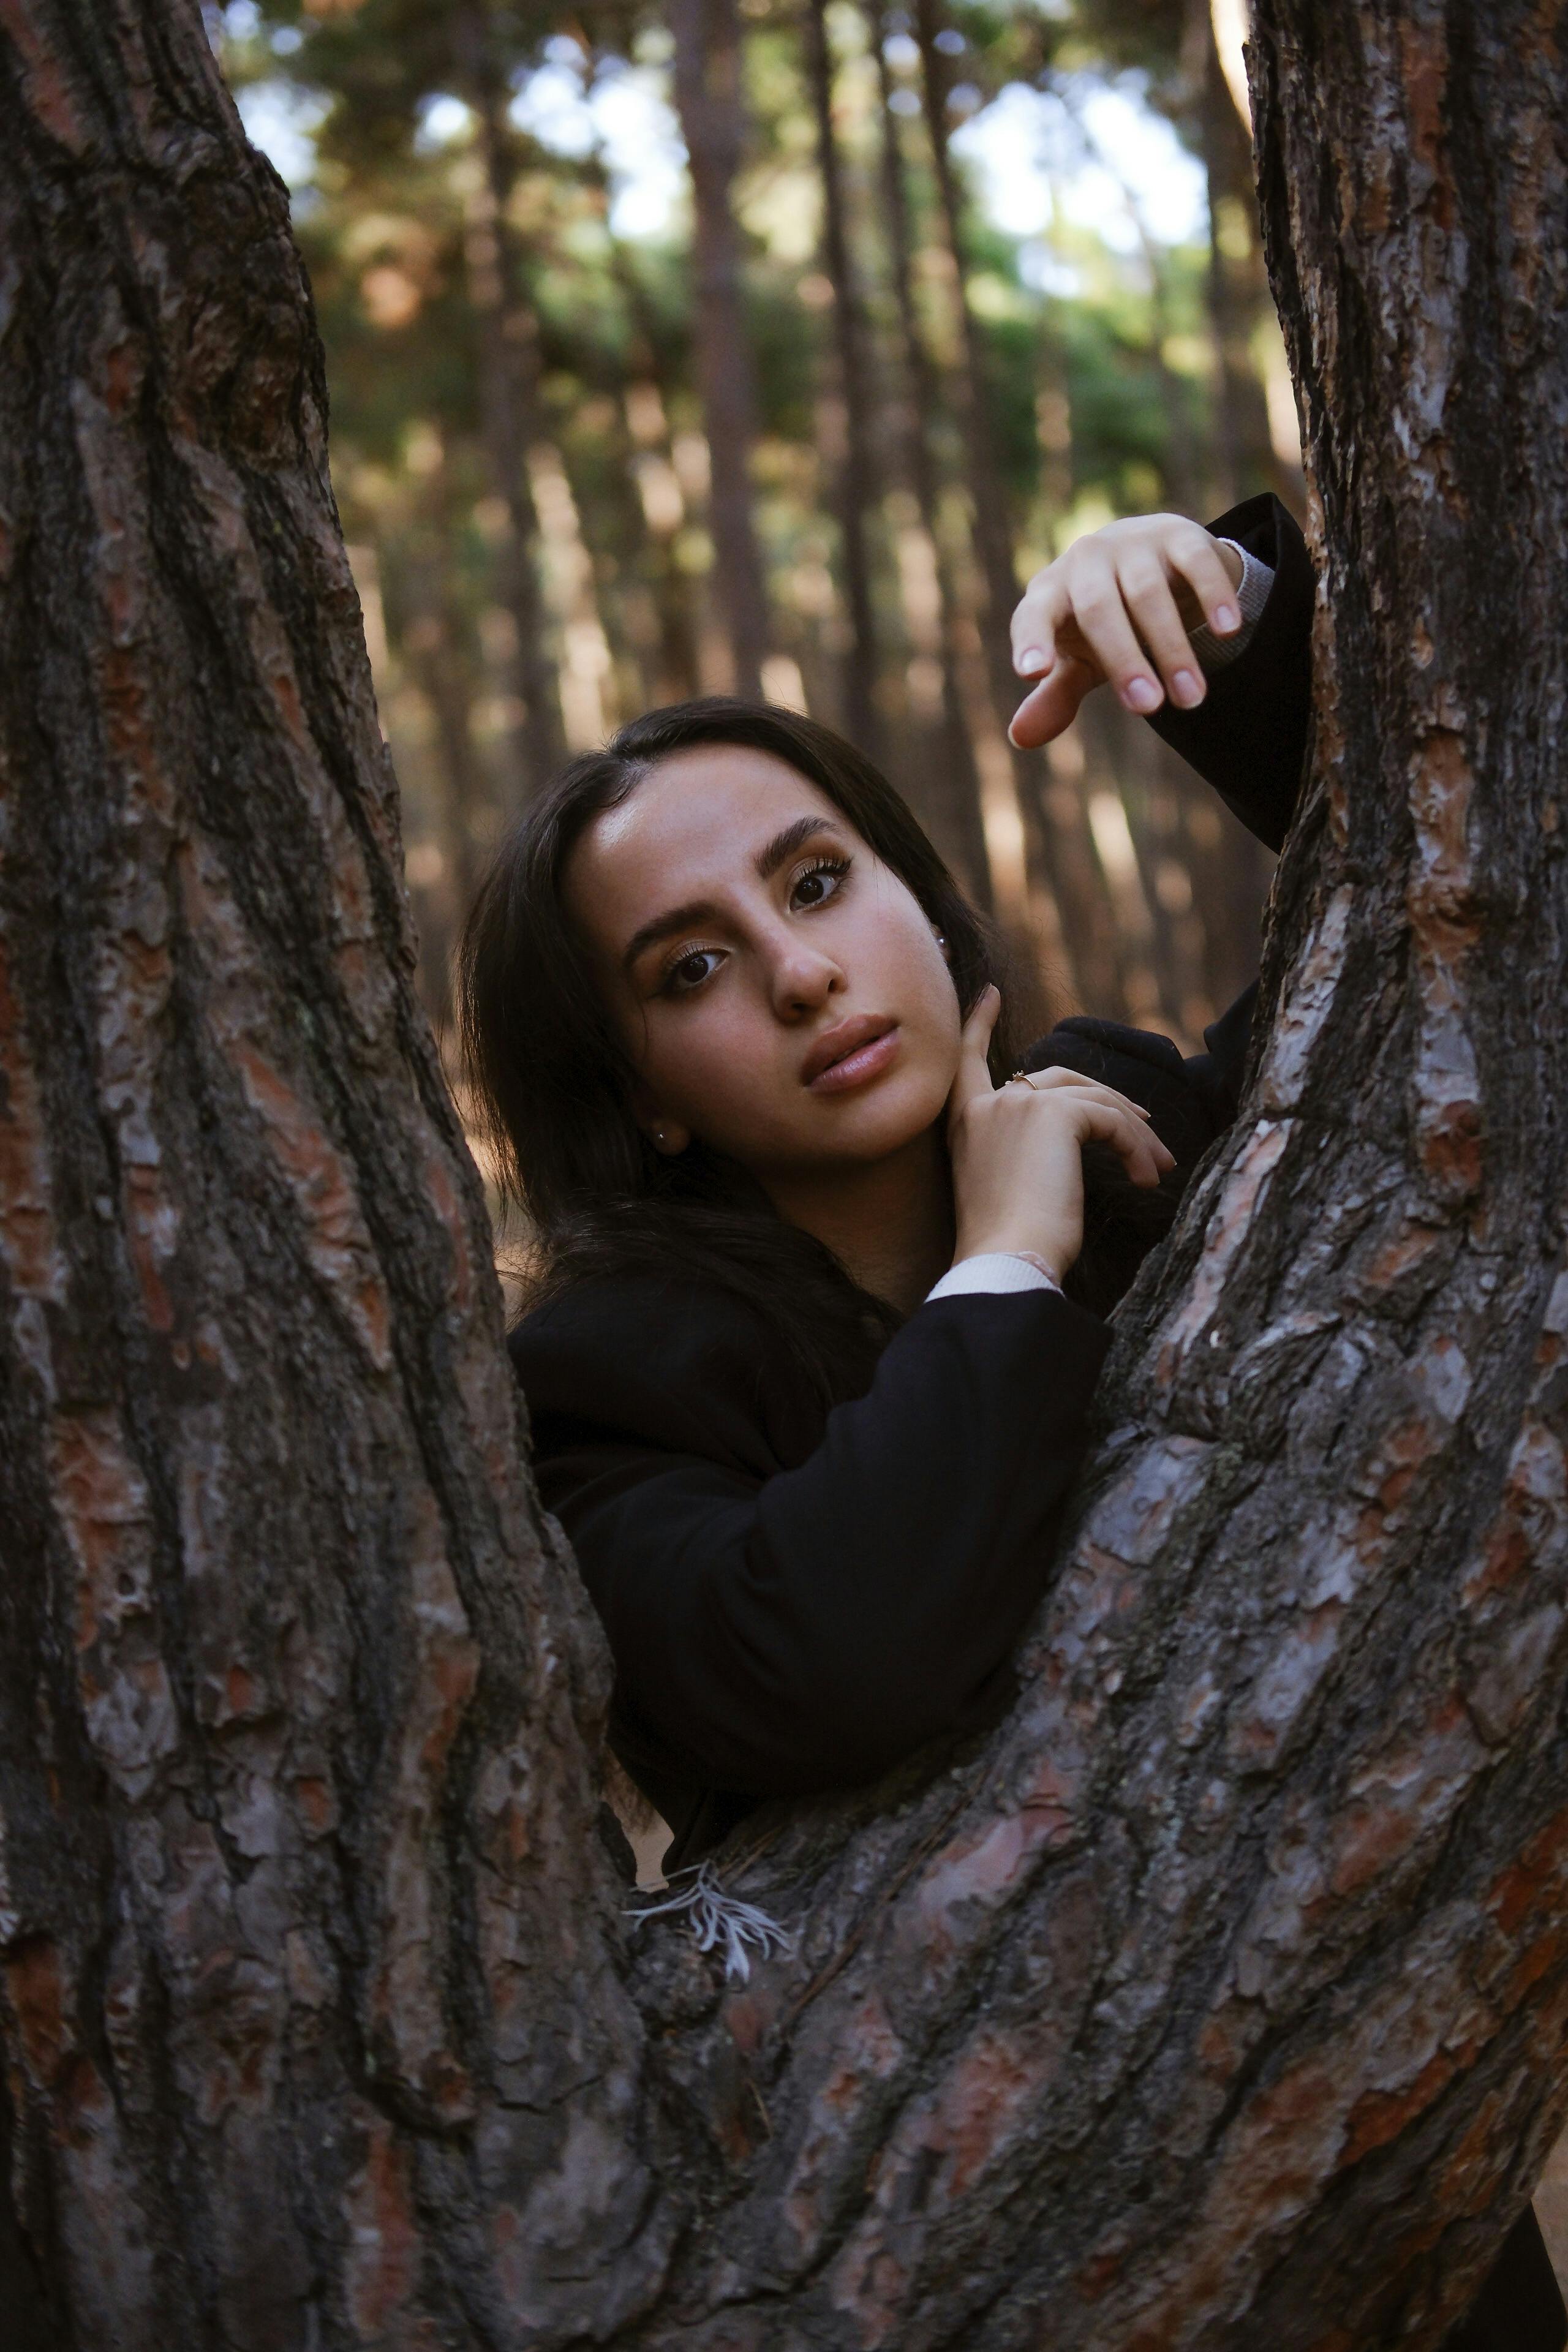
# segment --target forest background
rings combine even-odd
[[[1011,753],[1008,614],[1023,580],[1079,534],[1121,513],[1172,507],[1206,518],[1266,488],[1300,511],[1302,480],[1295,404],[1258,243],[1241,48],[1245,0],[1023,0],[1012,6],[809,0],[683,0],[573,9],[471,0],[232,0],[208,21],[251,135],[288,180],[330,362],[334,481],[363,603],[381,711],[399,778],[426,1004],[447,1034],[453,941],[489,842],[559,761],[647,706],[703,691],[761,692],[844,728],[888,767],[1009,942],[1024,1026],[1079,1008],[1165,1030],[1187,1046],[1252,973],[1269,861],[1176,759],[1102,694],[1049,755]]]

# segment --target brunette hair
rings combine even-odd
[[[659,761],[695,745],[738,745],[773,754],[817,787],[911,893],[944,940],[961,1013],[966,1015],[1000,967],[997,945],[899,793],[856,746],[812,719],[780,708],[710,697],[656,709],[622,727],[603,751],[579,756],[528,809],[500,842],[468,916],[460,949],[458,989],[463,1045],[482,1133],[493,1154],[503,1194],[521,1207],[536,1235],[541,1262],[531,1286],[531,1307],[588,1277],[637,1273],[720,1282],[779,1330],[826,1404],[862,1391],[898,1315],[856,1286],[825,1245],[780,1219],[754,1178],[697,1139],[675,1158],[658,1153],[631,1115],[632,1066],[610,1023],[562,901],[566,865],[587,826],[624,801]],[[990,1055],[998,1079],[1014,1066],[1001,1023]]]

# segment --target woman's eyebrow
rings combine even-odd
[[[754,862],[757,874],[764,881],[771,879],[778,870],[807,840],[823,832],[837,834],[843,830],[835,821],[816,814],[807,814],[794,821],[775,835],[758,855]]]
[[[634,935],[623,955],[623,969],[628,972],[647,949],[674,932],[700,924],[714,914],[710,901],[695,901],[669,909],[641,927]]]

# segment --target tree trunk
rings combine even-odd
[[[0,22],[0,195],[10,271],[0,373],[0,1067],[1,1958],[12,2141],[0,2249],[21,2247],[44,2340],[72,2347],[620,2345],[706,2352],[879,2347],[1082,2352],[1435,2347],[1521,2206],[1563,2112],[1568,2010],[1568,1285],[1562,741],[1568,581],[1551,555],[1566,524],[1563,56],[1521,0],[1456,18],[1429,0],[1266,0],[1254,45],[1271,264],[1305,392],[1324,583],[1316,775],[1282,870],[1266,987],[1273,1027],[1248,1103],[1121,1324],[1097,1452],[999,1728],[850,1800],[761,1815],[720,1863],[795,1939],[735,1988],[676,1921],[626,1936],[615,1839],[595,1835],[605,1658],[569,1559],[532,1510],[479,1192],[412,997],[395,808],[324,465],[321,364],[279,183],[244,144],[191,5],[7,0]]]
[[[1189,18],[1185,46],[1194,98],[1194,113],[1206,175],[1210,229],[1206,298],[1217,373],[1215,463],[1223,502],[1227,506],[1268,487],[1293,499],[1300,493],[1300,478],[1289,480],[1273,451],[1267,400],[1252,346],[1252,333],[1266,312],[1268,292],[1259,244],[1250,143],[1225,76],[1214,32],[1212,0],[1188,0]]]
[[[529,474],[529,452],[541,436],[537,321],[522,295],[508,208],[513,177],[506,115],[506,88],[482,0],[467,0],[454,15],[454,57],[478,119],[482,174],[469,205],[465,238],[468,287],[480,337],[480,413],[490,471],[507,515],[502,594],[515,624],[514,688],[522,716],[514,730],[514,756],[525,795],[543,788],[566,757],[558,679],[540,576],[540,532]]]
[[[671,0],[675,90],[690,169],[694,206],[697,362],[711,466],[710,514],[718,598],[731,654],[735,693],[752,699],[762,697],[761,670],[770,640],[763,570],[752,517],[750,457],[756,436],[756,394],[743,299],[740,236],[732,211],[732,189],[744,142],[742,39],[734,0]]]
[[[630,255],[609,224],[608,175],[605,172],[605,208],[611,269],[625,305],[627,322],[626,376],[623,393],[630,474],[640,506],[654,625],[647,650],[653,657],[645,670],[648,702],[685,699],[698,693],[698,658],[691,579],[676,559],[676,538],[685,520],[684,497],[674,467],[668,404],[671,388],[654,310]]]
[[[622,2123],[643,2033],[614,1973],[618,1894],[592,1839],[591,1742],[604,1669],[575,1580],[531,1518],[482,1202],[412,985],[395,803],[326,470],[324,373],[279,182],[246,146],[193,5],[33,0],[0,19],[0,242],[9,271],[0,373],[0,766],[5,865],[0,897],[0,1504],[6,1627],[0,1649],[0,1937],[16,2139],[9,2181],[57,2344],[89,2347],[413,2341],[418,2307],[450,2343],[479,2341],[486,2303],[528,2306],[534,2267],[590,2277],[605,2214],[647,2210],[648,2179]],[[575,1978],[584,2008],[562,2033],[531,2031],[530,1984]],[[586,2136],[604,2146],[592,2192],[566,2188]]]
[[[975,554],[984,597],[979,621],[993,709],[1003,735],[1024,692],[1013,668],[1009,622],[1019,591],[1006,500],[995,464],[981,333],[966,292],[961,194],[949,144],[948,96],[955,79],[938,41],[947,28],[942,0],[917,0],[912,24],[921,59],[921,93],[942,223],[951,262],[960,352],[952,386],[963,435]],[[1011,752],[1017,800],[1035,836],[1060,915],[1076,972],[1090,977],[1103,960],[1095,951],[1113,926],[1113,917],[1080,803],[1059,772],[1054,785],[1038,754]]]
[[[881,728],[877,706],[878,651],[867,524],[876,506],[878,469],[872,447],[871,399],[868,374],[864,308],[851,248],[841,162],[834,120],[833,64],[826,21],[826,0],[809,0],[805,20],[805,45],[816,121],[819,170],[823,189],[823,262],[833,290],[833,321],[837,394],[842,414],[842,447],[834,488],[850,641],[844,664],[846,731],[873,759],[881,759]]]
[[[433,717],[441,792],[442,825],[458,920],[465,916],[477,889],[481,837],[480,813],[487,796],[471,731],[472,692],[460,651],[460,625],[438,553],[418,567],[424,576],[413,582],[415,606],[404,633],[404,656]]]
[[[881,177],[889,258],[898,320],[899,441],[906,480],[931,549],[939,604],[942,708],[931,803],[939,847],[982,904],[991,905],[992,892],[973,746],[963,710],[956,638],[956,598],[940,527],[938,475],[930,436],[940,397],[936,372],[931,360],[915,301],[909,198],[898,134],[898,117],[890,103],[895,87],[886,54],[889,11],[878,0],[872,0],[866,16],[879,70],[882,115]]]
[[[987,410],[984,361],[977,321],[966,297],[961,198],[949,145],[947,98],[954,79],[937,43],[945,27],[942,0],[917,0],[913,22],[921,58],[921,92],[942,223],[952,258],[960,361],[953,384],[963,428],[976,548],[987,601],[988,656],[993,666],[998,719],[1005,726],[1017,701],[1005,631],[1019,589],[1005,504],[996,472]]]

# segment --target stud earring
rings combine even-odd
[[[661,1126],[655,1128],[654,1134],[656,1143],[662,1147],[667,1141],[666,1129]]]

